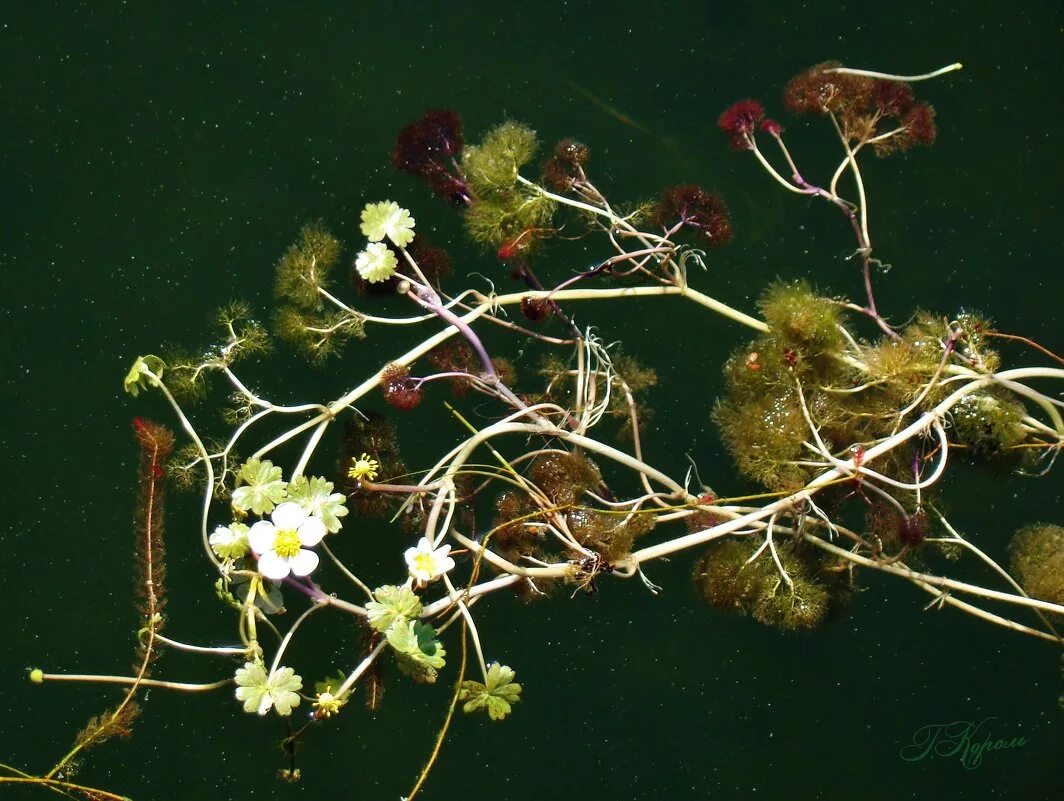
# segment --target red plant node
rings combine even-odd
[[[522,299],[521,304],[521,312],[527,319],[533,322],[540,322],[550,317],[553,312],[553,303],[549,300],[545,298],[535,298],[527,297]]]
[[[395,364],[387,366],[382,374],[382,389],[386,401],[395,408],[405,412],[417,407],[421,401],[421,389],[419,383],[410,376],[408,368]]]
[[[936,140],[937,130],[934,120],[934,108],[926,103],[918,103],[909,110],[903,121],[907,129],[908,136],[915,144],[930,145]]]
[[[898,538],[906,545],[913,547],[921,545],[927,537],[927,527],[926,518],[922,510],[919,510],[912,515],[907,515],[899,517],[897,525]]]
[[[718,125],[724,132],[729,134],[732,147],[739,150],[752,148],[752,139],[755,129],[764,117],[764,109],[761,103],[752,99],[745,99],[737,102],[727,108],[718,119]]]
[[[696,231],[705,244],[712,246],[724,244],[731,239],[732,231],[727,209],[723,201],[700,186],[692,185],[682,185],[669,188],[664,191],[654,211],[654,222],[664,228],[670,228],[678,222]]]
[[[782,132],[783,129],[781,124],[774,119],[769,118],[762,121],[759,126],[761,130],[773,136],[779,136]]]

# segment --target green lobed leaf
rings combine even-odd
[[[417,619],[422,610],[422,604],[417,595],[407,586],[385,585],[375,589],[373,595],[375,600],[366,604],[368,621],[375,630],[385,633],[398,621],[404,622]]]
[[[485,708],[491,720],[502,720],[510,713],[512,704],[520,701],[521,685],[514,682],[515,672],[507,666],[494,662],[489,667],[485,683],[469,680],[463,682],[459,694],[459,700],[467,702],[463,705],[463,711],[468,714]]]

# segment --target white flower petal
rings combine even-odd
[[[265,715],[269,710],[273,704],[274,700],[270,692],[267,691],[263,693],[261,701],[257,710],[259,715]]]
[[[275,580],[280,580],[288,576],[291,571],[290,560],[280,557],[274,550],[268,550],[259,557],[258,564],[258,571],[267,578]]]
[[[288,561],[293,574],[301,577],[309,575],[318,566],[319,558],[315,552],[305,549],[301,549],[297,554]]]
[[[285,530],[294,530],[299,528],[307,518],[307,513],[300,504],[289,501],[280,504],[276,507],[271,516],[274,524],[277,528]]]
[[[455,567],[455,562],[450,556],[444,556],[436,563],[435,567],[437,575],[441,575],[450,571]]]
[[[262,555],[273,548],[276,535],[277,529],[273,523],[269,521],[259,521],[252,526],[248,532],[248,540],[252,550],[258,555]]]
[[[209,544],[213,545],[227,545],[232,543],[234,539],[232,532],[228,527],[219,525],[209,536]]]
[[[319,543],[324,537],[326,533],[326,527],[321,519],[312,516],[307,518],[298,529],[298,536],[302,545],[310,547]]]

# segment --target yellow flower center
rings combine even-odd
[[[313,705],[317,708],[319,717],[330,717],[334,714],[338,713],[344,701],[331,694],[331,685],[325,692],[319,693],[317,699]]]
[[[414,567],[416,571],[422,571],[430,576],[434,573],[435,561],[432,554],[426,553],[417,553],[414,558]]]
[[[349,476],[358,480],[366,479],[372,481],[376,479],[379,467],[379,463],[364,452],[359,458],[353,460],[352,466],[349,470]]]
[[[273,549],[279,557],[288,559],[297,555],[301,547],[301,543],[297,531],[292,529],[285,529],[283,530],[278,530],[275,539]]]

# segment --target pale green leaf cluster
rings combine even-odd
[[[400,669],[419,683],[434,683],[440,669],[444,668],[446,652],[439,640],[435,639],[436,631],[432,626],[416,621],[397,621],[387,631],[386,638],[395,652]]]
[[[320,518],[329,533],[337,533],[342,525],[339,519],[347,515],[346,498],[345,494],[332,492],[334,484],[321,477],[313,477],[297,476],[287,487],[287,499],[298,503],[308,514]]]
[[[519,702],[522,689],[520,684],[513,682],[516,672],[507,666],[494,662],[489,667],[485,683],[468,680],[463,682],[459,695],[459,700],[464,701],[463,712],[471,713],[484,708],[492,720],[501,720],[510,713],[512,704]]]
[[[414,231],[415,221],[408,211],[393,201],[384,201],[377,203],[367,203],[361,214],[361,231],[371,243],[377,243],[387,238],[400,248],[404,248],[412,242],[415,236]]]
[[[218,578],[214,585],[218,599],[227,605],[237,610],[242,610],[243,606],[228,589],[228,584],[224,578]]]
[[[404,626],[409,622],[416,620],[422,611],[422,605],[418,596],[407,586],[385,585],[376,589],[373,594],[374,599],[366,605],[368,621],[373,628],[382,633],[386,633],[397,623]]]
[[[157,379],[161,379],[166,366],[161,358],[153,355],[145,355],[137,358],[123,381],[123,390],[134,397],[138,396],[141,390],[158,384]]]
[[[235,672],[236,699],[242,701],[245,712],[264,715],[273,707],[282,716],[289,716],[293,708],[299,704],[300,698],[298,692],[302,687],[302,679],[290,667],[281,667],[271,674],[267,674],[262,662],[248,662]]]
[[[234,507],[244,512],[251,511],[260,515],[269,513],[286,497],[287,485],[283,480],[281,468],[273,465],[271,461],[252,458],[243,464],[238,473],[238,482],[242,483],[233,491],[231,503]]]

